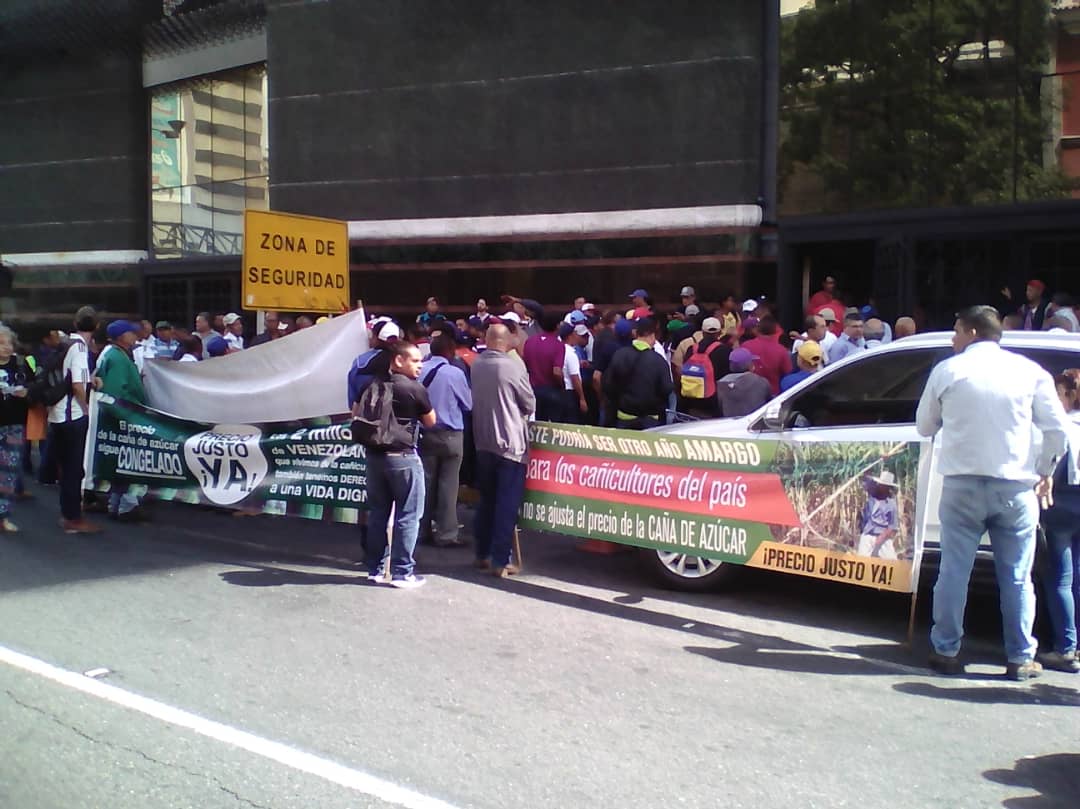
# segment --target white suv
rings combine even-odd
[[[952,355],[952,332],[937,332],[908,337],[874,349],[855,354],[827,367],[780,395],[760,409],[744,417],[685,422],[655,429],[663,432],[714,437],[771,438],[795,442],[845,441],[892,442],[921,440],[914,423],[918,401],[934,364]],[[737,565],[665,551],[642,551],[642,560],[663,583],[678,590],[702,590],[717,586],[739,569]],[[1054,376],[1067,368],[1080,368],[1080,334],[1009,331],[1003,337],[1001,346],[1034,360]],[[924,549],[927,555],[936,553],[938,535],[937,510],[941,479],[932,479],[927,505],[928,523]]]

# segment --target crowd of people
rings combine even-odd
[[[680,288],[678,305],[659,307],[644,288],[629,292],[626,306],[602,310],[580,296],[568,311],[505,294],[494,312],[482,298],[468,317],[450,319],[432,296],[420,314],[401,323],[386,315],[368,319],[369,349],[355,360],[347,380],[355,435],[366,435],[368,515],[363,535],[370,579],[404,589],[422,585],[413,556],[418,540],[440,546],[462,546],[457,513],[459,483],[469,482],[480,494],[474,529],[475,566],[502,578],[519,572],[512,548],[517,516],[524,495],[531,420],[540,420],[641,430],[679,419],[743,416],[832,363],[916,333],[916,321],[909,317],[886,323],[871,301],[850,306],[829,276],[807,303],[801,330],[784,330],[769,300],[725,295],[713,306],[700,302],[693,287]],[[51,331],[34,352],[18,353],[15,334],[0,326],[0,533],[19,530],[11,518],[12,502],[26,496],[21,480],[31,471],[29,446],[40,442],[40,480],[58,485],[62,530],[74,534],[95,534],[102,529],[83,515],[87,509],[103,510],[117,520],[143,520],[139,500],[115,480],[105,503],[83,495],[82,487],[89,393],[95,389],[135,403],[146,403],[141,377],[148,359],[203,362],[280,338],[326,319],[265,312],[265,329],[249,337],[238,314],[197,314],[190,330],[165,322],[115,320],[103,326],[92,308],[78,310],[70,333]],[[1080,512],[1079,436],[1068,435],[1068,460],[1057,467],[1058,506],[1045,512],[1052,531],[1056,667],[1078,672],[1074,604],[1080,584],[1080,533],[1073,527]],[[1034,279],[1026,285],[1023,304],[997,321],[997,328],[1078,332],[1080,327],[1073,301],[1062,293],[1046,299],[1044,284]],[[1061,403],[1070,411],[1080,410],[1080,371],[1056,380]]]

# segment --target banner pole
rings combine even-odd
[[[521,549],[518,527],[515,525],[513,533],[513,551],[520,571],[524,571],[524,562]]]

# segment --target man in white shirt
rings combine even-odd
[[[807,316],[804,325],[806,330],[802,335],[792,331],[789,335],[793,340],[792,353],[796,355],[805,341],[813,341],[818,343],[822,350],[822,365],[828,365],[828,352],[832,345],[837,341],[837,337],[829,330],[826,320],[821,314]],[[824,310],[831,314],[831,310]]]
[[[229,313],[224,316],[223,320],[225,327],[225,332],[223,336],[229,346],[230,351],[237,351],[245,349],[243,333],[244,325],[241,317],[235,313]]]
[[[69,383],[68,392],[49,408],[48,415],[49,426],[48,439],[50,450],[61,469],[58,487],[61,513],[60,525],[67,534],[93,534],[101,531],[101,527],[84,519],[82,512],[82,483],[84,476],[84,453],[89,420],[88,396],[90,388],[89,341],[97,327],[96,312],[90,307],[81,307],[75,315],[75,332],[70,335],[70,345],[66,352],[61,368],[62,378]]]
[[[940,471],[944,477],[939,513],[941,528],[941,555],[939,575],[934,589],[931,668],[943,674],[960,674],[965,669],[959,659],[970,574],[982,535],[989,531],[1000,595],[1005,650],[1008,658],[1007,677],[1026,681],[1042,672],[1034,658],[1038,644],[1032,633],[1036,603],[1031,578],[1040,499],[1051,491],[1051,476],[1066,446],[1067,418],[1049,374],[1034,362],[999,347],[1002,328],[996,309],[980,305],[958,313],[953,340],[955,355],[934,367],[919,404],[915,423],[920,434],[931,438],[940,432]],[[1033,439],[1034,427],[1042,433],[1041,445]]]
[[[570,423],[580,423],[588,410],[582,382],[580,358],[576,348],[584,343],[589,333],[587,327],[582,324],[572,325],[565,323],[560,326],[559,334],[564,343],[563,382],[565,394],[565,403],[562,421]]]

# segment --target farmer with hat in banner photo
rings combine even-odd
[[[899,529],[899,512],[897,500],[898,486],[894,472],[884,470],[878,475],[867,474],[864,479],[864,484],[868,497],[861,514],[861,526],[857,549],[858,555],[893,560],[898,558],[893,540]]]

